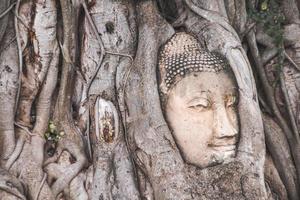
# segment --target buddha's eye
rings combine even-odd
[[[226,96],[226,106],[229,107],[235,107],[237,103],[237,97],[234,95],[230,95]]]
[[[211,106],[211,104],[209,100],[205,98],[198,98],[191,100],[188,104],[188,108],[198,111],[203,111],[209,109]]]

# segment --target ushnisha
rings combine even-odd
[[[210,52],[206,49],[202,48],[196,38],[184,32],[178,32],[163,46],[160,52],[159,61],[160,81],[161,79],[160,89],[162,92],[166,92],[182,78],[191,72],[218,72],[222,70],[227,68],[228,64],[221,56],[215,53]]]

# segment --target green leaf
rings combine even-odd
[[[56,125],[55,127],[54,123],[49,123],[49,129],[51,133],[54,133],[56,129]]]
[[[263,2],[262,2],[261,6],[261,10],[264,11],[266,11],[268,8],[268,4],[267,0]]]

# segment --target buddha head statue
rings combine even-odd
[[[160,49],[159,64],[159,86],[161,97],[161,101],[165,116],[178,147],[181,152],[184,159],[187,163],[203,168],[223,163],[229,162],[235,157],[237,148],[239,128],[237,109],[238,93],[235,78],[230,68],[225,60],[220,56],[200,47],[196,38],[186,33],[181,32],[176,34]]]

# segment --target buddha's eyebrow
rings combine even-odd
[[[211,91],[209,90],[202,90],[201,89],[200,94],[207,93],[211,93]],[[198,91],[198,93],[199,93],[199,92]]]
[[[191,96],[203,95],[204,94],[205,95],[207,93],[211,93],[211,91],[209,90],[200,90],[202,91],[197,91],[192,94]]]
[[[212,92],[209,90],[204,90],[200,91],[197,91],[190,95],[189,95],[188,99],[190,100],[201,97],[208,97],[208,93],[209,94]]]
[[[235,94],[239,92],[238,88],[239,89],[238,87],[231,87],[225,90],[228,91],[234,91],[230,93],[232,93]]]

